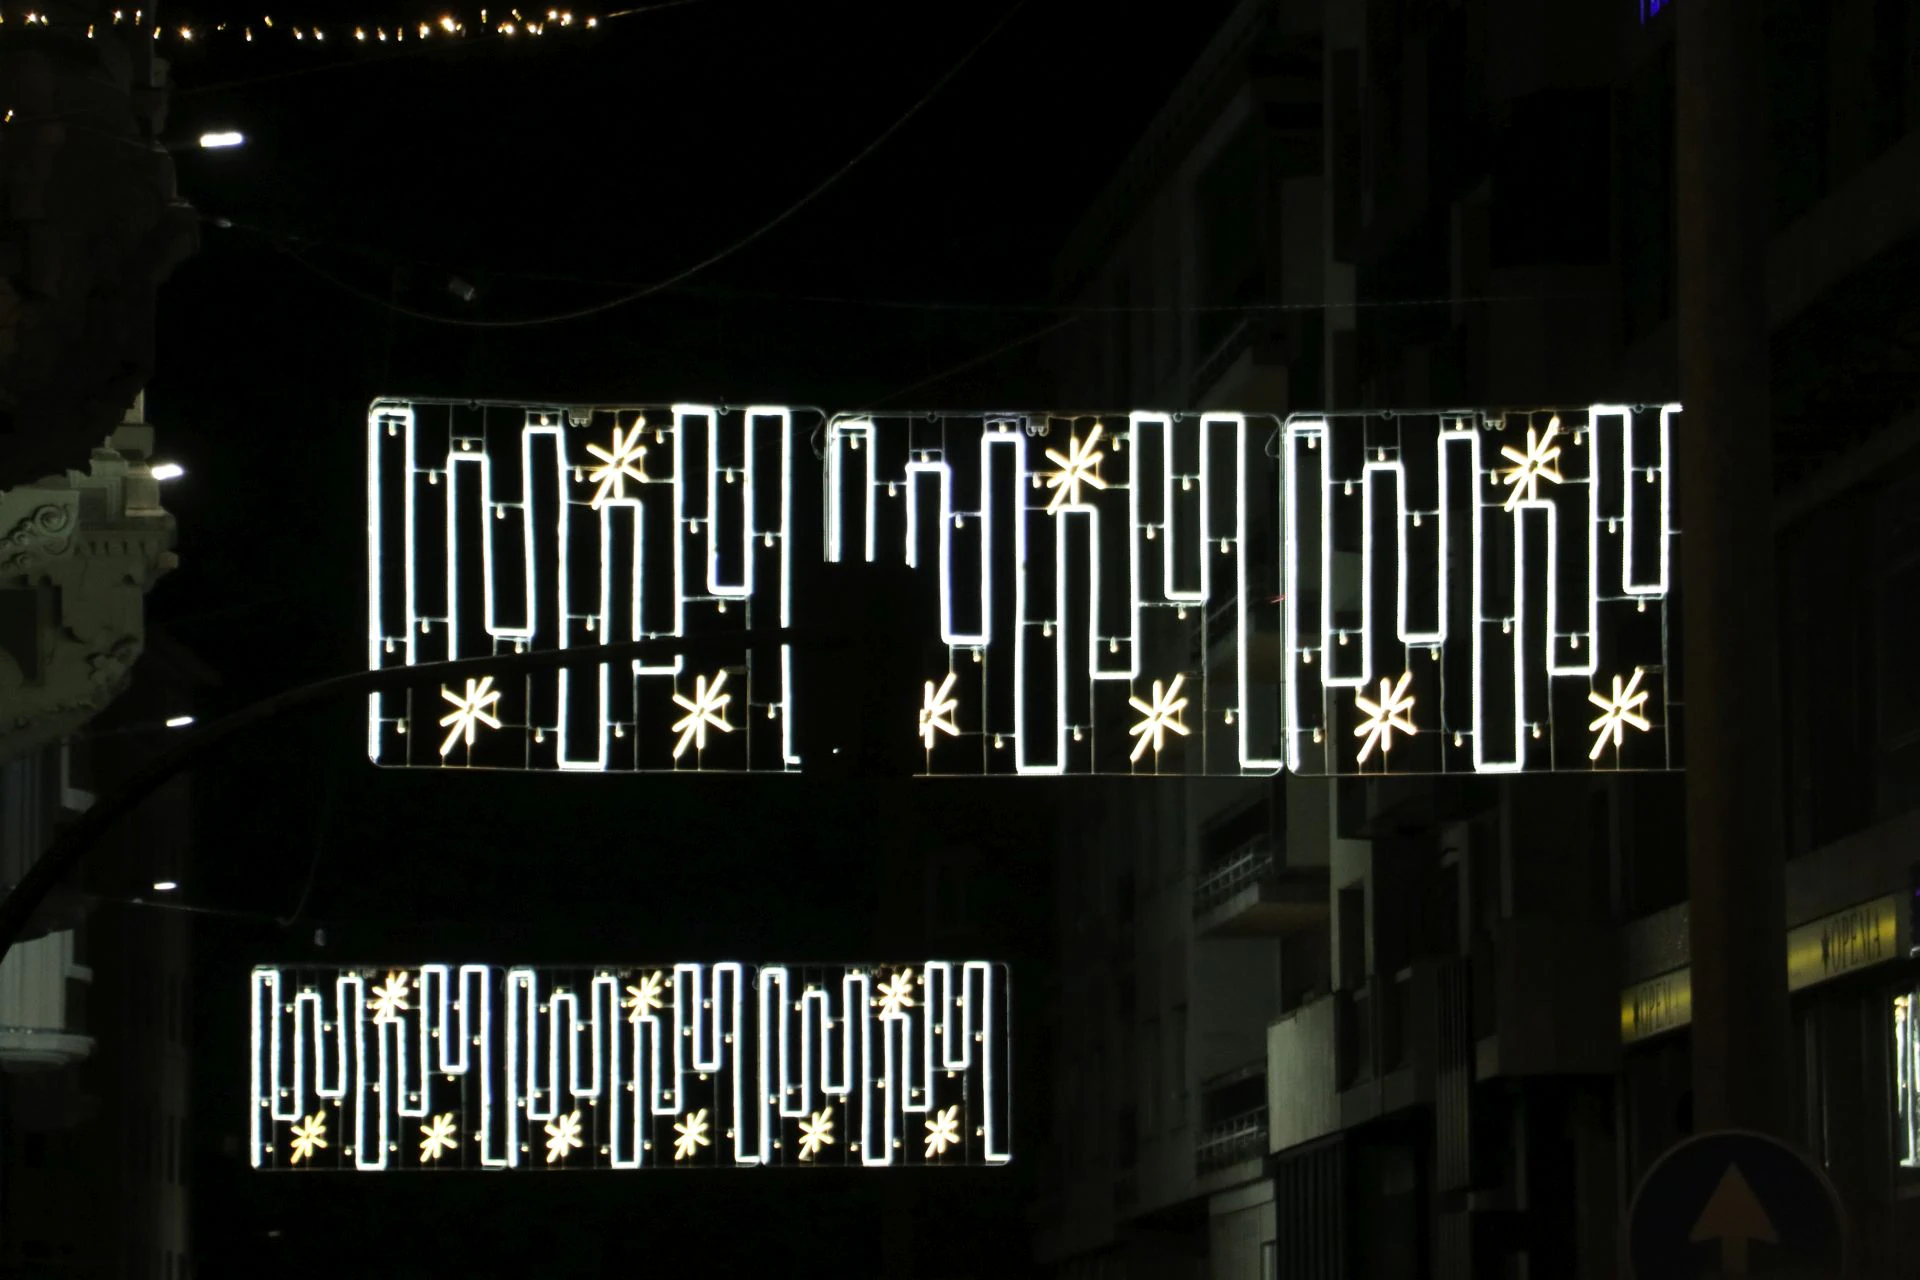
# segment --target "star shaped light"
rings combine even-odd
[[[811,1119],[803,1119],[800,1124],[800,1159],[809,1160],[825,1145],[834,1144],[832,1110],[830,1106],[812,1114]]]
[[[1055,513],[1063,505],[1080,503],[1080,486],[1084,483],[1103,490],[1108,487],[1096,472],[1104,454],[1095,448],[1102,432],[1101,424],[1095,422],[1084,441],[1071,433],[1065,455],[1053,449],[1047,449],[1045,453],[1058,467],[1047,479],[1047,487],[1055,491],[1048,505],[1048,513]]]
[[[662,972],[656,971],[642,977],[637,985],[626,986],[627,997],[623,1002],[623,1007],[632,1010],[628,1022],[637,1024],[648,1010],[663,1010],[664,977]]]
[[[456,742],[462,740],[469,749],[474,745],[479,725],[499,729],[502,723],[492,712],[501,699],[500,691],[492,689],[492,676],[484,676],[477,680],[469,678],[466,682],[465,695],[459,695],[442,686],[441,697],[453,706],[453,710],[438,721],[442,728],[451,727],[439,750],[440,757],[447,757]]]
[[[675,1142],[675,1160],[691,1157],[698,1148],[710,1145],[708,1115],[707,1109],[703,1108],[689,1114],[683,1122],[675,1122],[674,1129],[677,1135]]]
[[[882,982],[879,987],[881,1016],[896,1015],[915,1004],[912,991],[913,979],[911,970],[902,969],[890,980]]]
[[[546,1163],[552,1164],[564,1159],[571,1149],[582,1147],[582,1127],[580,1110],[576,1109],[569,1114],[561,1116],[543,1126],[548,1137],[546,1144],[547,1152]]]
[[[1538,481],[1547,480],[1559,485],[1564,478],[1552,465],[1562,452],[1559,446],[1549,444],[1560,429],[1558,415],[1551,418],[1542,436],[1529,426],[1527,445],[1524,452],[1509,446],[1501,446],[1501,453],[1516,465],[1507,470],[1504,483],[1512,488],[1504,508],[1511,512],[1524,497],[1529,502],[1538,498]]]
[[[625,498],[624,484],[627,479],[645,483],[648,479],[643,465],[647,449],[639,443],[645,418],[640,416],[625,435],[616,421],[609,450],[594,444],[586,445],[587,451],[603,461],[588,470],[586,479],[598,486],[589,506],[597,511],[610,496],[616,500]]]
[[[1612,678],[1612,697],[1608,698],[1597,692],[1589,692],[1589,701],[1603,712],[1589,725],[1590,731],[1597,731],[1597,737],[1588,757],[1597,762],[1610,737],[1615,748],[1622,746],[1628,724],[1641,731],[1650,730],[1650,721],[1638,712],[1649,699],[1649,692],[1638,688],[1645,669],[1636,668],[1628,681],[1616,675]]]
[[[428,1162],[436,1160],[442,1153],[453,1150],[457,1144],[454,1134],[455,1116],[451,1111],[434,1116],[430,1124],[420,1126],[421,1137],[421,1161]]]
[[[325,1137],[326,1129],[326,1119],[324,1111],[318,1111],[292,1126],[292,1155],[290,1163],[297,1163],[304,1158],[311,1160],[316,1150],[325,1148],[328,1144]]]
[[[919,732],[923,739],[926,749],[930,751],[934,745],[936,730],[952,736],[959,735],[953,717],[958,705],[951,693],[957,676],[950,671],[937,688],[932,681],[925,681],[923,705],[919,713]]]
[[[926,1156],[930,1157],[942,1154],[951,1146],[957,1145],[960,1141],[957,1116],[958,1108],[956,1104],[935,1113],[936,1119],[924,1122],[928,1132],[926,1140]]]
[[[671,726],[673,730],[681,735],[672,754],[672,759],[679,760],[690,744],[704,752],[709,726],[730,734],[734,728],[726,719],[725,710],[732,696],[722,692],[726,679],[726,672],[723,668],[709,685],[705,676],[697,676],[694,697],[689,699],[678,693],[673,694],[673,701],[689,713]]]
[[[1418,732],[1413,723],[1403,716],[1414,704],[1414,698],[1406,692],[1412,674],[1408,670],[1394,683],[1385,678],[1381,680],[1378,702],[1358,693],[1354,696],[1356,707],[1365,713],[1365,719],[1354,729],[1354,736],[1366,738],[1357,755],[1356,763],[1363,763],[1377,745],[1383,755],[1390,751],[1393,731],[1397,730],[1410,736]]]
[[[384,985],[376,985],[372,990],[372,999],[368,1001],[368,1008],[373,1011],[375,1023],[397,1021],[399,1013],[409,1009],[407,993],[408,989],[407,975],[402,971],[392,971],[387,974]]]
[[[1169,686],[1158,680],[1154,681],[1151,701],[1134,696],[1129,697],[1130,703],[1144,718],[1128,731],[1137,738],[1129,760],[1137,764],[1150,744],[1157,758],[1163,747],[1168,730],[1184,737],[1190,733],[1181,721],[1180,714],[1190,700],[1179,693],[1184,681],[1184,674],[1176,674]]]

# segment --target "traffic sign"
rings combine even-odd
[[[1781,1277],[1796,1280],[1840,1280],[1844,1273],[1845,1221],[1840,1197],[1820,1167],[1786,1144],[1754,1132],[1726,1131],[1695,1136],[1669,1149],[1642,1179],[1629,1210],[1628,1257],[1633,1280],[1696,1280]]]

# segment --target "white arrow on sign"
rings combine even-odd
[[[1727,1277],[1744,1277],[1748,1275],[1748,1246],[1751,1241],[1778,1244],[1777,1234],[1766,1213],[1736,1164],[1731,1163],[1689,1234],[1689,1243],[1719,1241],[1722,1273]]]

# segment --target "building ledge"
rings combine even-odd
[[[92,1054],[94,1040],[87,1035],[49,1029],[27,1028],[0,1028],[0,1068],[9,1071],[28,1071],[60,1068],[84,1060]]]
[[[1203,877],[1196,885],[1194,901],[1195,931],[1202,936],[1234,938],[1283,936],[1325,921],[1329,914],[1329,872],[1327,867],[1278,867],[1270,850],[1237,859]]]

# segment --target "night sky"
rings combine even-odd
[[[159,360],[147,413],[189,476],[169,489],[183,565],[150,597],[151,616],[220,674],[203,716],[364,662],[364,409],[377,394],[538,400],[1038,407],[1049,383],[1037,342],[891,401],[896,393],[1061,319],[1049,309],[1052,257],[1223,14],[1221,0],[1154,6],[1152,16],[1030,0],[916,116],[825,194],[746,249],[665,293],[576,322],[482,329],[425,322],[379,304],[467,320],[519,320],[583,308],[678,272],[741,239],[841,168],[928,91],[1007,11],[997,4],[698,1],[544,37],[353,48],[350,27],[437,16],[373,3],[365,12],[315,8],[328,42],[207,40],[176,52],[171,135],[229,126],[249,135],[241,151],[180,154],[179,187],[208,219],[201,250],[162,291]],[[290,721],[202,768],[187,901],[260,916],[208,917],[197,934],[195,1248],[204,1276],[602,1275],[671,1263],[683,1274],[881,1274],[885,1257],[917,1274],[1005,1274],[1024,1257],[1035,1093],[1020,1094],[1015,1169],[861,1173],[263,1177],[244,1170],[244,972],[254,962],[872,960],[898,944],[885,925],[889,863],[934,840],[983,849],[1018,999],[1028,962],[1050,954],[1050,793],[1011,783],[914,783],[875,776],[858,749],[837,776],[756,779],[420,775],[374,771],[362,754],[362,707],[355,702]],[[837,602],[831,624],[856,629],[885,612],[886,582]],[[168,21],[238,22],[250,13],[207,10]]]

